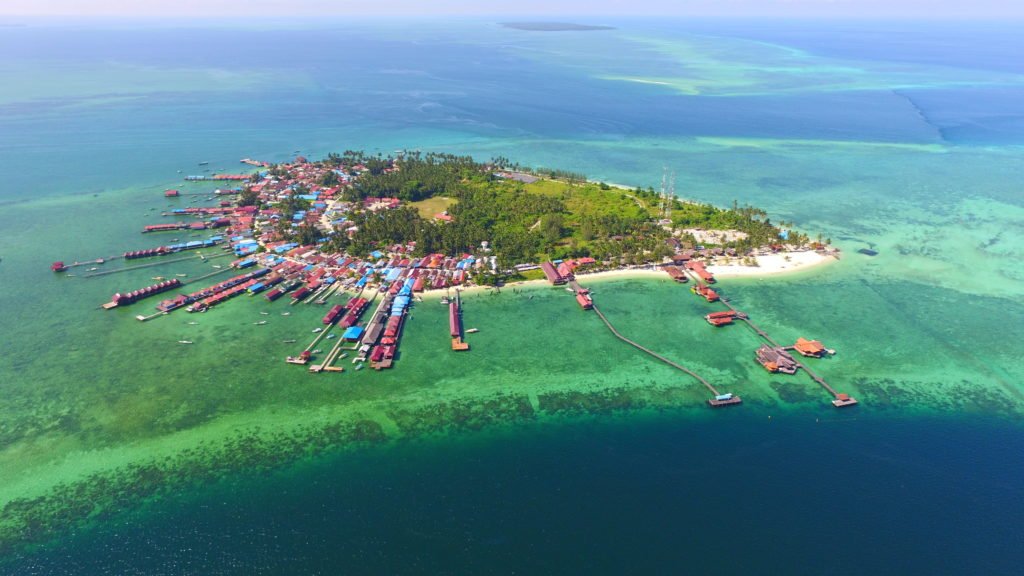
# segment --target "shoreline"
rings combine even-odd
[[[709,264],[706,269],[718,279],[775,277],[818,268],[839,260],[830,255],[809,250],[784,252],[755,256],[758,266],[749,266],[738,264]],[[667,274],[659,268],[646,267],[624,268],[576,274],[578,280],[601,280],[643,278],[653,278],[668,279]],[[474,285],[465,287],[451,287],[447,291],[432,290],[421,293],[418,297],[439,299],[443,295],[457,291],[467,295],[496,289],[491,286]],[[546,285],[546,279],[533,279],[510,282],[501,287],[505,289]]]

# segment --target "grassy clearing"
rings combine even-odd
[[[431,219],[437,214],[446,210],[452,205],[456,203],[456,200],[448,197],[432,197],[427,199],[410,203],[419,213],[422,218]]]
[[[599,184],[591,183],[570,185],[564,182],[549,180],[540,180],[525,186],[525,190],[534,193],[562,198],[572,216],[571,220],[577,221],[582,216],[589,216],[599,218],[605,216],[617,216],[625,218],[647,218],[651,215],[643,206],[641,202],[627,191],[613,188],[602,188]]]

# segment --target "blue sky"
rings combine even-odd
[[[539,16],[578,15],[594,16],[655,15],[690,16],[880,18],[968,18],[987,19],[1024,18],[1024,0],[377,0],[0,0],[0,15],[42,16],[47,15],[103,16],[204,17],[244,16],[249,17],[336,15],[392,15]]]

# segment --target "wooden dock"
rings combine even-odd
[[[716,407],[739,404],[743,401],[737,396],[721,393],[708,381],[690,369],[655,352],[621,334],[611,323],[595,303],[592,309],[616,338],[651,356],[656,359],[686,374],[700,382],[714,397],[708,400],[709,406]],[[570,284],[575,291],[584,289],[573,279]]]
[[[172,263],[198,259],[205,260],[210,260],[232,255],[231,253],[224,253],[207,256],[200,255],[198,257],[194,255],[170,260],[165,260],[110,270],[86,274],[81,276],[83,278],[93,278],[117,273],[163,265]]]
[[[809,368],[802,362],[795,360],[797,368],[804,370],[812,380],[818,384],[833,396],[832,404],[836,407],[845,407],[857,404],[857,400],[847,394],[838,392],[824,380],[825,379]],[[771,336],[752,321],[747,314],[737,309],[728,300],[720,299],[721,303],[736,314],[736,318],[744,322],[761,338],[773,347],[783,350],[787,347],[780,346]],[[686,270],[698,285],[703,285],[702,280],[690,270]]]

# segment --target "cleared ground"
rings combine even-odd
[[[435,215],[444,211],[450,206],[457,202],[456,200],[448,197],[433,197],[420,201],[411,203],[411,206],[415,207],[423,218],[433,218]]]

